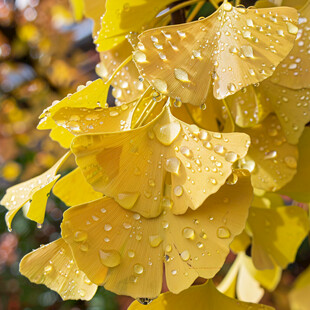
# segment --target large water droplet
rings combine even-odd
[[[168,146],[172,144],[178,136],[180,134],[181,128],[180,124],[176,122],[173,122],[162,126],[156,125],[155,125],[153,129],[157,139],[158,139],[158,141],[164,145]]]
[[[148,60],[146,60],[146,55],[142,52],[137,50],[137,51],[134,52],[133,55],[134,60],[139,63],[144,63]]]
[[[153,247],[158,247],[163,240],[162,239],[159,235],[152,235],[150,236],[149,237],[149,242],[152,248]]]
[[[193,240],[195,237],[195,232],[192,228],[188,227],[187,227],[183,229],[182,233],[185,238]]]
[[[298,33],[298,27],[290,22],[286,22],[287,27],[288,31],[290,34],[294,34],[294,35]]]
[[[175,78],[180,81],[183,82],[190,82],[188,74],[185,70],[179,68],[175,68],[174,70]]]
[[[183,187],[181,186],[176,186],[174,189],[174,194],[178,197],[182,196],[183,192]]]
[[[140,194],[137,192],[135,193],[119,193],[115,199],[123,208],[127,209],[131,209],[134,205],[139,197]]]
[[[85,241],[87,238],[88,237],[87,232],[83,231],[77,231],[74,235],[74,241],[79,242]]]
[[[105,266],[110,268],[118,266],[121,262],[121,257],[119,252],[115,250],[99,250],[99,255],[101,263]]]
[[[297,162],[296,158],[295,158],[291,156],[288,156],[284,158],[284,161],[286,165],[290,168],[295,169],[297,168]]]
[[[188,250],[186,250],[182,252],[181,253],[180,255],[183,261],[188,261],[190,258],[190,254]]]
[[[143,273],[144,269],[142,265],[138,264],[135,264],[133,268],[134,268],[134,272],[137,274],[139,274],[139,275]]]
[[[221,227],[219,227],[217,231],[217,234],[218,238],[222,239],[226,239],[230,238],[231,234],[228,228],[223,226]]]
[[[166,170],[169,172],[174,174],[178,174],[179,172],[180,164],[180,160],[178,158],[174,157],[170,158],[169,157],[166,161]]]

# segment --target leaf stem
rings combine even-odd
[[[198,3],[197,4],[190,14],[189,15],[186,20],[186,22],[191,22],[195,17],[199,11],[203,6],[205,3],[205,1],[202,1]]]

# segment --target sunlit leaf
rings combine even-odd
[[[139,36],[138,50],[133,55],[140,72],[157,90],[174,98],[178,98],[183,102],[198,105],[204,104],[212,83],[214,96],[218,99],[224,98],[251,84],[261,81],[273,74],[276,66],[285,58],[292,48],[298,29],[296,25],[297,14],[296,10],[289,8],[251,9],[235,8],[229,3],[224,3],[215,13],[203,20],[185,24],[163,27],[146,31]]]
[[[222,310],[270,310],[275,309],[268,306],[256,304],[242,302],[238,300],[230,298],[219,292],[215,287],[211,280],[206,284],[197,286],[193,286],[179,295],[175,295],[169,292],[162,294],[155,300],[147,306],[143,306],[137,301],[133,302],[127,310],[140,310],[144,309],[151,310],[167,310],[190,309],[194,307],[198,310],[211,310],[215,309]]]
[[[0,203],[9,211],[6,214],[6,223],[9,229],[11,229],[11,224],[14,217],[19,210],[24,206],[27,208],[26,215],[29,219],[41,224],[43,223],[45,214],[46,204],[50,191],[60,175],[56,175],[58,170],[71,153],[68,152],[51,168],[44,173],[32,179],[9,188]]]
[[[310,184],[308,181],[308,177],[310,174],[310,167],[309,163],[310,153],[310,128],[306,127],[298,145],[299,152],[299,156],[297,169],[297,173],[292,180],[292,181],[282,188],[280,191],[281,194],[286,195],[300,202],[304,202],[309,203],[310,201]]]
[[[309,222],[306,211],[296,206],[288,206],[269,209],[251,207],[248,220],[248,223],[252,233],[252,257],[254,265],[258,269],[273,269],[276,265],[283,269],[286,268],[288,264],[294,261],[298,249],[301,243],[307,235],[309,231]]]
[[[64,177],[59,180],[55,185],[53,189],[53,193],[59,198],[68,206],[73,206],[89,202],[97,199],[102,198],[102,194],[94,191],[90,184],[86,181],[80,169],[77,168],[71,172]]]
[[[99,284],[104,284],[105,288],[119,294],[129,295],[135,298],[141,297],[156,298],[161,291],[163,267],[164,261],[167,284],[170,291],[178,293],[190,286],[197,277],[212,278],[222,266],[229,251],[229,244],[235,235],[240,233],[244,227],[250,202],[252,198],[249,174],[244,170],[234,172],[238,180],[234,185],[227,184],[220,188],[218,192],[210,196],[197,211],[188,210],[184,215],[174,215],[171,210],[172,202],[167,195],[164,200],[164,211],[159,217],[148,219],[121,207],[112,199],[106,198],[68,209],[64,214],[64,218],[62,226],[62,236],[72,249],[79,268],[85,272],[92,282]]]
[[[252,174],[253,187],[269,191],[276,191],[291,181],[296,172],[298,156],[298,151],[297,147],[286,142],[286,138],[279,122],[275,115],[271,114],[260,124],[248,129],[241,130],[251,136],[251,145],[246,159],[241,162],[241,167],[249,170]]]
[[[59,142],[64,148],[69,148],[72,138],[72,134],[67,130],[56,128],[58,126],[52,118],[60,109],[65,108],[85,108],[92,109],[105,107],[108,93],[109,85],[104,84],[104,83],[101,79],[97,79],[97,80],[79,88],[77,92],[69,95],[60,101],[55,101],[51,106],[44,110],[40,117],[41,119],[39,124],[37,128],[41,130],[48,129],[52,129],[51,136],[54,140]],[[75,120],[72,117],[71,123],[73,128]],[[55,129],[55,132],[52,131]]]
[[[225,99],[230,109],[235,121],[236,125],[243,128],[252,127],[256,125],[262,121],[272,110],[270,104],[266,103],[261,100],[261,94],[258,92],[257,87],[251,86],[247,87],[231,96],[230,96]]]
[[[134,130],[116,133],[85,135],[76,137],[72,143],[72,150],[76,157],[77,163],[89,183],[93,186],[95,190],[115,199],[123,207],[135,211],[146,217],[158,216],[162,209],[161,203],[163,198],[163,186],[166,178],[171,174],[173,209],[174,214],[182,214],[189,208],[196,210],[206,198],[217,191],[225,182],[232,171],[232,164],[239,158],[243,158],[248,150],[249,142],[248,136],[241,133],[222,134],[201,130],[196,126],[191,126],[175,118],[171,113],[169,108],[165,107],[160,115],[147,125]]]
[[[299,14],[298,25],[299,29],[296,41],[292,50],[287,57],[278,67],[271,79],[275,83],[282,85],[289,88],[297,89],[306,88],[310,88],[310,74],[309,69],[310,65],[309,58],[310,49],[309,48],[310,40],[309,36],[310,16],[310,2],[308,1],[303,8],[299,9]]]
[[[277,85],[273,83],[269,79],[261,83],[259,90],[261,94],[262,101],[266,101],[264,105],[271,105],[278,118],[286,138],[289,143],[293,144],[297,144],[299,139],[303,132],[305,126],[310,120],[310,89],[302,89],[296,90]]]
[[[93,284],[81,270],[80,271],[74,262],[72,253],[70,248],[62,238],[61,238],[53,242],[42,246],[23,257],[20,264],[20,273],[25,276],[32,282],[45,285],[49,288],[59,293],[63,300],[73,299],[90,300],[94,295],[97,289],[97,285]]]
[[[101,29],[95,41],[98,51],[105,51],[111,49],[125,40],[128,33],[132,32],[141,32],[152,20],[157,14],[169,4],[173,2],[173,0],[158,0],[155,2],[152,0],[106,0],[106,12],[103,17],[102,22]]]

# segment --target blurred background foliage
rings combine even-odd
[[[92,21],[85,19],[77,24],[74,20],[69,0],[0,0],[0,200],[8,187],[37,175],[51,167],[64,152],[59,145],[50,139],[47,132],[36,130],[39,115],[53,100],[60,99],[75,91],[78,86],[96,78],[95,67],[99,61],[99,57],[92,42]],[[70,309],[74,310],[85,309],[100,310],[126,309],[131,300],[124,297],[118,297],[100,287],[94,298],[90,302],[76,301],[62,301],[58,294],[41,285],[32,284],[24,277],[19,274],[19,261],[23,256],[39,246],[58,239],[60,235],[60,224],[65,205],[52,194],[47,206],[47,213],[43,227],[39,229],[34,222],[25,220],[21,210],[14,220],[12,233],[7,232],[4,218],[6,210],[0,207],[0,310]],[[289,310],[287,295],[295,278],[307,267],[310,259],[309,242],[305,241],[300,249],[295,263],[289,266],[288,270],[284,272],[281,282],[275,292],[265,294],[262,303],[272,305],[281,310]],[[234,255],[230,254],[222,270],[214,281],[219,282],[234,260]],[[208,3],[202,9],[201,15],[208,15],[214,10]],[[71,168],[69,164],[64,172],[68,172]],[[254,4],[253,0],[243,4]]]

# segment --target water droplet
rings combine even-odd
[[[144,297],[146,298],[140,297],[142,298],[138,298],[136,299],[139,303],[143,305],[147,305],[151,303],[154,299],[148,298]]]
[[[163,240],[162,239],[159,235],[152,235],[150,236],[149,237],[149,242],[152,248],[153,247],[158,247]]]
[[[112,226],[109,224],[105,224],[104,226],[104,230],[107,231],[108,231],[112,230]]]
[[[193,156],[193,154],[191,150],[186,146],[181,146],[180,149],[181,154],[187,157],[188,158],[192,158]]]
[[[235,84],[231,83],[230,82],[227,86],[228,91],[233,93],[234,92],[236,91],[236,87]]]
[[[183,82],[190,82],[188,74],[185,70],[179,68],[175,68],[174,70],[175,78],[180,81]]]
[[[241,46],[241,49],[244,56],[248,58],[252,58],[254,57],[253,53],[253,49],[252,47],[248,45],[243,45],[245,46]]]
[[[87,238],[88,237],[87,232],[83,231],[77,231],[74,235],[74,241],[79,242],[85,241]]]
[[[228,178],[226,182],[226,184],[231,185],[235,185],[238,181],[238,175],[236,173],[232,173]]]
[[[48,265],[44,267],[44,275],[49,274],[53,269],[54,268],[50,265]]]
[[[109,268],[115,267],[119,265],[121,262],[121,257],[119,252],[115,250],[99,250],[99,255],[101,263],[105,266]]]
[[[135,264],[133,268],[135,273],[140,275],[141,274],[142,274],[144,270],[143,266],[139,264]]]
[[[160,126],[159,125],[155,125],[153,131],[154,129],[154,132],[158,141],[164,145],[168,146],[172,144],[176,139],[180,133],[181,129],[181,128],[180,124],[176,122],[173,122],[168,124]]]
[[[134,258],[135,254],[135,252],[131,250],[129,250],[127,254],[128,254],[128,257],[133,258]]]
[[[295,158],[291,156],[288,156],[284,158],[284,161],[286,165],[290,168],[295,169],[297,168],[297,162],[296,158]]]
[[[184,228],[182,232],[183,236],[187,239],[189,239],[193,240],[195,237],[195,231],[191,228],[188,227]]]
[[[172,247],[169,243],[165,248],[165,252],[170,253],[172,251]]]
[[[228,228],[223,226],[221,227],[219,227],[217,231],[217,234],[218,238],[222,239],[226,239],[230,238],[231,234]]]
[[[229,2],[224,2],[222,6],[224,10],[228,12],[232,11],[233,7]]]
[[[179,159],[175,157],[171,157],[166,160],[166,170],[169,172],[177,175],[179,172],[180,165],[180,161]]]
[[[178,197],[182,196],[183,192],[183,187],[179,185],[178,187],[177,185],[174,189],[174,194]]]
[[[134,205],[139,197],[140,194],[137,192],[135,193],[119,193],[115,199],[123,208],[127,209],[131,209]]]
[[[295,34],[294,35],[298,33],[298,27],[290,22],[286,22],[288,32],[291,34]]]
[[[133,53],[133,58],[136,62],[140,63],[144,63],[147,62],[146,57],[146,55],[141,51],[138,50]]]
[[[225,160],[231,163],[233,163],[237,160],[238,156],[236,153],[232,152],[227,152],[225,155]]]
[[[180,255],[183,261],[188,261],[190,258],[190,254],[188,250],[184,250],[186,251],[183,251]]]

